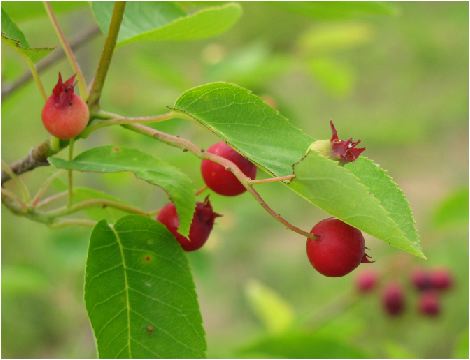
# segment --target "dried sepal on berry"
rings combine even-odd
[[[332,120],[330,120],[330,126],[332,131],[332,135],[330,139],[331,148],[331,152],[334,157],[339,160],[343,162],[351,162],[357,159],[366,148],[359,148],[355,147],[360,143],[360,140],[354,141],[350,138],[347,140],[343,140],[339,139],[336,129]]]
[[[74,91],[76,74],[73,75],[63,83],[62,77],[60,71],[58,75],[58,80],[57,84],[53,88],[52,96],[54,100],[54,105],[57,107],[62,107],[71,106],[73,101],[75,92]]]

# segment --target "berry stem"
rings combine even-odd
[[[205,192],[208,188],[207,185],[204,185],[204,186],[197,190],[195,194],[195,196],[198,196]]]
[[[46,213],[50,216],[54,218],[61,217],[67,215],[92,207],[100,207],[104,208],[109,207],[115,208],[129,213],[140,214],[138,215],[148,216],[149,213],[135,207],[120,203],[116,201],[105,199],[88,199],[68,207],[63,207]]]
[[[68,178],[68,207],[72,207],[73,197],[73,170],[69,169],[71,170],[67,170]],[[69,162],[73,160],[73,155],[75,140],[71,139],[69,143],[68,152],[68,158]]]
[[[168,144],[190,152],[202,159],[208,159],[224,167],[228,170],[232,172],[235,177],[242,183],[247,190],[255,199],[270,215],[289,229],[307,238],[316,238],[313,234],[305,231],[290,223],[279,214],[274,211],[264,200],[261,196],[253,187],[250,183],[251,179],[244,174],[234,163],[229,160],[214,154],[205,151],[187,139],[181,137],[168,134],[140,124],[126,125],[122,126],[138,133],[158,139],[163,142]]]
[[[32,207],[39,208],[43,207],[68,195],[68,191],[63,191],[65,192],[58,193],[50,196],[37,203],[38,204]]]
[[[78,80],[78,84],[82,98],[87,99],[88,95],[86,80],[80,68],[79,64],[73,51],[63,31],[53,10],[51,5],[49,1],[44,1],[44,6],[53,27],[58,37],[62,47],[68,59],[70,64],[74,70],[77,75]]]
[[[170,111],[170,112],[164,114],[152,116],[129,117],[113,114],[113,117],[108,120],[104,120],[94,123],[86,128],[80,135],[83,138],[85,138],[95,131],[105,127],[116,125],[130,124],[141,123],[153,123],[166,121],[176,117],[175,113]]]
[[[46,101],[48,97],[47,96],[44,86],[39,76],[36,66],[29,57],[25,56],[23,56],[30,70],[31,74],[38,89],[44,101]],[[3,100],[3,95],[2,98]]]
[[[116,44],[117,38],[124,13],[126,3],[122,1],[115,2],[111,19],[108,33],[99,62],[97,70],[91,88],[87,102],[91,113],[95,112],[99,106],[100,97],[113,54]]]
[[[259,180],[253,179],[252,179],[248,181],[250,185],[258,184],[271,183],[276,182],[289,181],[296,177],[295,176],[294,174],[290,175],[275,177],[263,179],[257,179]]]
[[[57,222],[56,222],[50,225],[50,228],[61,228],[71,226],[80,226],[93,227],[96,225],[96,221],[89,220],[83,219],[67,219]]]

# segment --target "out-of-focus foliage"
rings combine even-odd
[[[436,226],[440,227],[444,227],[448,225],[463,225],[468,223],[469,207],[468,209],[469,201],[469,193],[468,188],[463,188],[455,191],[445,197],[438,205],[434,213],[433,220]]]
[[[278,294],[268,287],[255,280],[251,280],[247,284],[245,288],[247,299],[253,311],[264,325],[267,331],[275,333],[287,330],[293,324],[294,318],[294,311],[288,303]]]
[[[187,43],[137,43],[116,49],[101,103],[106,110],[129,115],[148,115],[162,113],[188,88],[212,81],[231,81],[274,99],[280,111],[314,138],[328,139],[330,135],[328,120],[333,118],[342,135],[361,139],[368,155],[389,170],[410,200],[428,261],[415,260],[368,236],[365,241],[376,263],[360,265],[393,275],[381,279],[381,287],[393,278],[406,286],[407,311],[402,319],[390,319],[383,314],[376,292],[361,298],[352,306],[328,312],[338,297],[353,292],[354,273],[342,279],[328,279],[314,272],[305,255],[305,240],[273,221],[247,194],[234,199],[210,195],[215,211],[223,213],[203,251],[187,255],[195,280],[207,337],[209,357],[237,356],[236,350],[267,337],[266,330],[244,295],[249,280],[256,278],[285,300],[303,322],[294,325],[304,335],[355,348],[344,356],[351,357],[358,352],[373,357],[468,357],[468,203],[461,192],[459,206],[441,206],[442,201],[468,185],[468,4],[452,2],[373,4],[387,9],[366,13],[359,8],[346,17],[339,15],[337,2],[275,4],[242,2],[243,14],[236,26],[217,38]],[[84,268],[90,231],[84,228],[53,230],[13,215],[2,207],[2,356],[7,357],[95,357],[96,353],[83,301]],[[21,157],[47,136],[39,118],[43,102],[32,82],[2,103],[2,158],[9,163]],[[118,128],[100,131],[77,145],[77,154],[93,146],[117,144],[150,152],[181,169],[191,177],[197,186],[202,185],[198,159],[155,141]],[[168,201],[164,192],[127,174],[76,174],[76,185],[106,191],[126,202],[154,211]],[[442,315],[435,319],[422,318],[415,312],[417,297],[409,284],[408,271],[415,266],[447,266],[455,276],[455,287],[442,298]],[[59,46],[41,3],[11,3],[1,3],[33,46]],[[307,230],[327,215],[296,198],[281,184],[259,185],[258,190],[274,208],[295,224]],[[68,37],[73,38],[79,29],[96,25],[88,4],[53,3],[54,8],[76,6],[57,13]],[[178,120],[154,125],[160,129],[190,138],[205,148],[218,139],[199,125]],[[92,79],[104,37],[97,38],[76,53],[88,80]],[[27,68],[12,49],[2,45],[2,82],[11,82]],[[64,59],[40,76],[49,92],[57,78],[57,72],[73,73]],[[44,167],[23,177],[33,191],[37,190],[53,169]],[[315,9],[315,18],[308,17],[305,7],[323,4],[327,12]],[[315,52],[300,46],[313,33]],[[184,11],[195,12],[203,5],[183,3]],[[20,191],[13,183],[7,184],[9,190]]]

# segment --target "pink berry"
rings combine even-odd
[[[431,291],[427,291],[423,293],[422,293],[419,299],[418,308],[419,312],[426,316],[435,316],[439,315],[440,311],[440,304],[439,299],[436,293]]]
[[[368,260],[365,256],[365,242],[361,232],[357,229],[345,223],[338,219],[330,218],[321,221],[314,226],[310,232],[317,237],[314,239],[307,239],[306,246],[307,255],[312,266],[319,272],[326,276],[333,277],[340,277],[346,275],[357,267],[364,259]]]
[[[419,291],[423,291],[427,290],[431,288],[431,280],[429,272],[425,270],[421,269],[416,269],[412,272],[411,277],[411,281],[415,288]]]
[[[444,269],[437,269],[430,272],[430,279],[431,287],[434,289],[442,291],[447,290],[452,287],[453,283],[453,279],[451,274],[448,270]]]
[[[238,180],[230,171],[225,169],[224,167],[209,160],[206,159],[201,162],[201,170],[204,181],[209,188],[220,195],[231,196],[235,196],[241,194],[246,191],[245,187]],[[256,176],[256,166],[237,152],[223,141],[213,145],[207,149],[207,152],[218,155],[233,162],[247,176],[253,180]]]
[[[356,280],[356,285],[358,290],[363,293],[367,293],[372,291],[376,286],[377,285],[378,277],[377,273],[374,271],[370,270],[368,271],[364,271],[360,273]]]
[[[42,111],[42,120],[44,125],[50,134],[64,140],[73,138],[80,134],[86,127],[89,119],[89,111],[85,102],[78,96],[74,92],[74,88],[75,74],[63,83],[60,72],[58,81],[53,90],[52,94],[47,100]]]
[[[398,283],[389,283],[385,289],[382,295],[382,303],[383,307],[387,314],[391,316],[397,316],[402,314],[405,308],[405,300],[403,291],[401,287]]]
[[[175,205],[172,203],[165,205],[159,212],[156,218],[156,220],[164,224],[167,228],[175,237],[185,251],[192,251],[197,250],[203,246],[207,240],[212,230],[215,218],[222,216],[214,212],[207,196],[205,200],[206,201],[197,203],[190,228],[189,236],[188,238],[183,236],[177,231],[179,227],[179,219],[177,214]]]

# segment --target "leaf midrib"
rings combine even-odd
[[[127,343],[129,355],[130,358],[132,358],[131,343],[131,333],[130,314],[131,308],[130,310],[129,292],[129,288],[127,274],[127,267],[125,259],[124,250],[120,237],[118,233],[111,224],[109,226],[115,237],[116,242],[119,248],[120,255],[122,260],[124,277],[124,291],[126,299],[126,312],[128,335]]]

